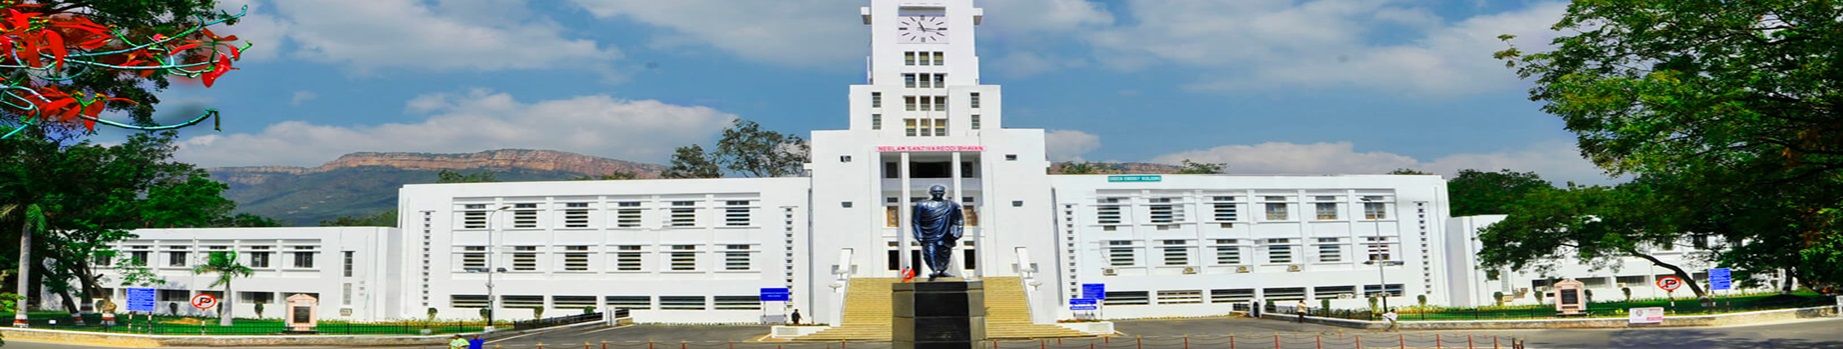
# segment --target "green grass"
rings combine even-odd
[[[280,334],[286,330],[286,324],[278,319],[260,319],[236,318],[231,326],[218,326],[217,318],[155,316],[150,327],[146,316],[133,317],[132,325],[128,316],[118,315],[117,326],[109,327],[100,326],[100,315],[86,316],[84,326],[73,326],[69,320],[69,314],[61,312],[35,312],[28,313],[32,328],[103,332],[175,335],[267,335]],[[319,334],[338,335],[416,335],[426,328],[433,334],[443,334],[475,332],[484,327],[484,321],[437,321],[430,324],[422,321],[356,322],[328,320],[319,322],[316,329]],[[13,313],[0,313],[0,319],[10,319]],[[500,322],[500,328],[508,328],[506,323]],[[57,325],[52,324],[53,319],[57,321]]]
[[[1702,315],[1819,306],[1834,304],[1832,299],[1809,291],[1802,291],[1791,294],[1763,293],[1713,297],[1715,305],[1706,307],[1694,298],[1679,298],[1674,301],[1664,298],[1622,300],[1603,302],[1597,301],[1587,304],[1587,317],[1606,318],[1626,317],[1628,308],[1651,307],[1664,307],[1667,315]],[[1536,319],[1557,318],[1553,303],[1547,303],[1542,305],[1517,305],[1513,306],[1468,308],[1454,307],[1437,307],[1425,309],[1402,308],[1400,318],[1405,321],[1469,320],[1480,319]],[[1546,298],[1545,302],[1553,302]]]

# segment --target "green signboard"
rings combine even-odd
[[[1162,175],[1112,175],[1114,176],[1108,176],[1108,182],[1162,182]]]

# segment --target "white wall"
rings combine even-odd
[[[1538,270],[1534,267],[1523,270],[1498,269],[1500,278],[1490,279],[1479,265],[1475,255],[1483,249],[1477,238],[1481,230],[1505,219],[1504,215],[1482,215],[1451,218],[1447,223],[1451,234],[1448,239],[1453,246],[1446,252],[1458,262],[1455,266],[1469,269],[1466,273],[1453,273],[1450,284],[1455,294],[1465,294],[1455,301],[1455,305],[1474,306],[1495,304],[1494,293],[1501,292],[1514,298],[1509,304],[1535,304],[1534,293],[1543,291],[1547,287],[1538,286],[1540,280],[1573,278],[1584,282],[1596,300],[1615,300],[1624,298],[1622,287],[1630,288],[1633,298],[1661,298],[1674,295],[1655,286],[1656,276],[1674,274],[1668,269],[1655,266],[1650,262],[1637,257],[1613,258],[1601,263],[1584,263],[1578,260],[1568,259],[1550,261],[1551,270]],[[1649,253],[1663,262],[1673,264],[1691,273],[1697,283],[1707,289],[1706,270],[1717,266],[1697,256],[1699,252],[1686,242],[1668,249],[1651,249]],[[1693,292],[1686,286],[1675,291],[1674,296],[1680,298],[1694,298]],[[1771,290],[1770,286],[1759,288],[1725,292],[1746,292]],[[1738,270],[1735,286],[1740,288]],[[1759,275],[1768,279],[1774,275]],[[1542,301],[1553,303],[1551,299],[1546,298]]]
[[[254,276],[236,279],[231,285],[233,292],[269,292],[274,294],[262,315],[271,318],[281,318],[286,295],[294,293],[317,293],[320,303],[319,311],[321,319],[377,320],[397,317],[384,306],[396,301],[388,283],[390,270],[387,258],[391,249],[389,238],[397,232],[396,228],[374,227],[293,227],[285,228],[140,229],[133,232],[138,237],[117,243],[115,248],[124,257],[144,246],[149,248],[148,266],[168,283],[153,288],[169,290],[186,290],[190,296],[203,291],[221,291],[223,287],[210,287],[215,280],[215,274],[194,275],[189,267],[205,263],[212,246],[224,246],[238,252],[241,263],[255,269]],[[103,273],[122,312],[126,312],[126,302],[119,270],[106,268]],[[294,268],[297,246],[313,247],[313,268]],[[236,317],[255,317],[254,304],[246,300],[221,300],[233,305]],[[188,250],[186,267],[169,266],[169,252],[180,246]],[[258,267],[252,261],[256,253],[270,252],[269,267]],[[343,252],[353,252],[352,275],[346,276]],[[203,314],[212,312],[199,311],[180,300],[181,314]],[[168,313],[167,302],[159,302],[157,312]],[[346,298],[345,287],[352,287],[351,299]]]

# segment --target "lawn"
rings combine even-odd
[[[100,315],[86,316],[84,326],[71,325],[68,314],[60,312],[31,312],[29,316],[32,328],[105,332],[180,335],[269,335],[283,333],[287,325],[279,319],[257,319],[237,318],[232,326],[218,326],[216,318],[154,316],[151,326],[145,316],[134,317],[131,325],[126,315],[118,315],[117,326],[108,327],[100,326]],[[419,321],[367,322],[353,322],[334,320],[320,321],[316,329],[320,334],[355,335],[416,335],[427,329],[433,334],[443,334],[473,332],[479,331],[484,326],[484,321],[436,321],[432,323]],[[13,313],[0,313],[0,319],[11,318]],[[507,323],[501,322],[500,328],[509,328]]]
[[[1664,298],[1638,299],[1603,302],[1590,302],[1587,307],[1587,317],[1626,317],[1628,308],[1659,307],[1666,308],[1666,315],[1699,315],[1820,306],[1834,304],[1834,299],[1807,291],[1790,294],[1764,293],[1716,296],[1712,305],[1706,307],[1693,298],[1679,298],[1674,301]],[[1473,320],[1484,319],[1557,318],[1553,303],[1541,305],[1527,305],[1467,308],[1451,307],[1438,307],[1427,309],[1402,308],[1400,318],[1405,321],[1430,320]]]

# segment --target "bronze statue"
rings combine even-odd
[[[943,198],[947,188],[939,184],[929,188],[930,199],[914,203],[912,222],[914,238],[921,244],[921,255],[931,272],[928,276],[930,281],[940,277],[949,277],[948,271],[954,246],[963,235],[964,223],[963,214],[959,204]]]

